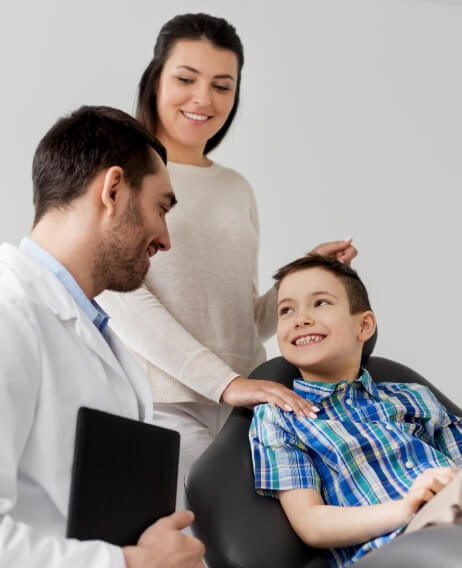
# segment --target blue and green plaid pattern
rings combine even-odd
[[[341,506],[373,505],[402,498],[418,475],[430,467],[449,466],[462,469],[462,419],[448,413],[428,388],[418,384],[390,383],[374,383],[366,370],[358,379],[351,382],[343,381],[333,384],[306,382],[300,379],[294,381],[294,391],[320,407],[317,419],[299,418],[291,412],[285,412],[270,403],[256,406],[249,433],[255,474],[255,487],[261,493],[275,497],[277,490],[304,488],[318,490],[326,504]],[[371,550],[379,547],[402,531],[403,527],[364,544],[329,550],[329,564],[335,567],[348,566]]]

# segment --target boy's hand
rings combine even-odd
[[[326,256],[333,257],[349,266],[358,253],[357,249],[352,244],[352,237],[349,237],[342,241],[335,241],[319,244],[310,252]]]
[[[261,403],[271,403],[286,411],[293,411],[298,417],[304,417],[315,418],[319,408],[286,387],[274,381],[258,380],[241,377],[237,377],[232,381],[228,385],[222,394],[221,401],[233,406],[242,406],[251,408]]]
[[[434,467],[426,470],[415,479],[408,493],[402,501],[403,509],[403,522],[407,522],[413,513],[417,511],[419,507],[429,501],[447,485],[454,477],[457,471],[450,467]]]

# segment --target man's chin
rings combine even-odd
[[[108,285],[105,289],[117,292],[131,292],[136,290],[142,286],[144,279],[147,273],[146,269],[141,276],[136,279],[134,278],[129,279],[122,281],[113,282]]]

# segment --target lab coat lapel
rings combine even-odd
[[[101,333],[94,324],[76,305],[75,324],[76,332],[84,343],[102,360],[104,364],[117,374],[123,377],[127,376],[126,375],[119,361],[112,350],[110,346]]]
[[[152,396],[148,378],[137,362],[111,329],[107,327],[105,339],[93,323],[83,313],[76,319],[76,330],[79,336],[86,344],[103,362],[107,366],[115,373],[125,381],[128,379],[136,395],[138,407],[138,415],[141,420],[151,421],[152,409]]]
[[[148,377],[146,373],[114,332],[109,327],[106,332],[106,338],[120,364],[123,368],[137,396],[139,407],[139,415],[141,420],[148,422],[152,422],[152,394]]]

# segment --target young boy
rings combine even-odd
[[[448,484],[462,467],[462,420],[448,413],[427,387],[416,384],[374,383],[366,370],[360,369],[362,346],[374,333],[376,322],[365,287],[355,272],[337,260],[310,254],[281,268],[274,277],[278,291],[278,321],[277,334],[280,350],[285,359],[299,368],[302,378],[294,381],[294,391],[318,406],[317,418],[302,418],[269,404],[256,406],[250,432],[255,475],[255,485],[259,493],[278,497],[291,525],[302,540],[313,547],[328,548],[330,566],[348,566],[371,550],[379,547],[403,531],[414,513]],[[454,486],[451,482],[445,493]]]

